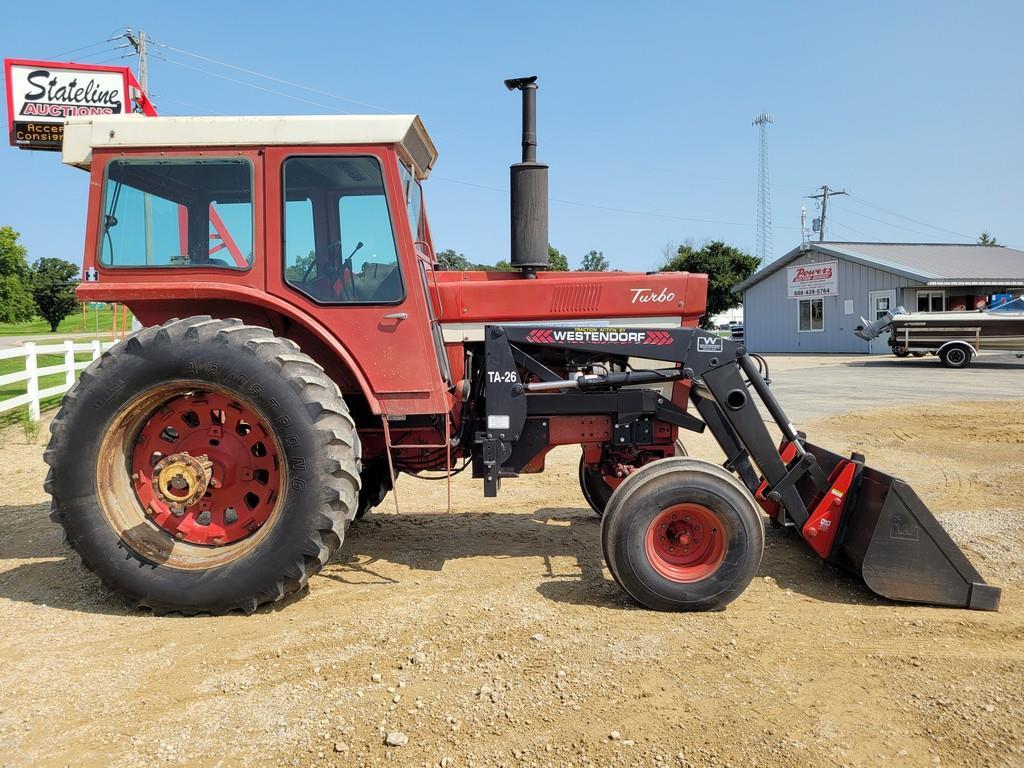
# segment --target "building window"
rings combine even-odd
[[[939,312],[945,310],[945,291],[919,291],[917,294],[917,312]]]
[[[819,332],[824,330],[823,305],[823,299],[803,299],[799,301],[799,319],[798,330],[801,332]]]

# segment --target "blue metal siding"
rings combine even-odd
[[[799,301],[786,296],[787,269],[783,268],[747,289],[743,294],[745,340],[749,350],[755,352],[825,353],[868,353],[868,344],[855,336],[853,330],[860,322],[860,317],[868,315],[868,293],[875,290],[897,289],[897,304],[904,301],[904,288],[923,284],[895,274],[838,258],[838,296],[823,297],[824,330],[820,332],[798,332]],[[792,262],[789,267],[832,261],[830,257],[811,251]],[[855,309],[851,315],[844,315],[844,301],[853,299]]]

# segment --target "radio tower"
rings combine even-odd
[[[764,112],[756,115],[751,124],[759,127],[759,162],[757,188],[756,255],[761,261],[762,266],[773,260],[773,236],[771,216],[771,201],[767,149],[767,126],[773,123],[774,119],[771,113]]]

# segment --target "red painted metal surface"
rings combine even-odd
[[[769,499],[764,495],[767,490],[768,484],[763,478],[755,494],[755,501],[759,504],[769,517],[776,520],[779,510],[779,504]],[[797,452],[795,444],[791,443],[787,443],[779,452],[783,462],[788,466],[796,456]]]
[[[198,392],[175,397],[159,408],[143,425],[132,455],[131,468],[134,489],[140,503],[152,522],[176,538],[193,544],[215,546],[233,543],[251,535],[269,519],[279,492],[280,470],[274,442],[257,414],[234,399],[215,392]],[[162,458],[187,452],[193,459],[206,456],[212,464],[210,485],[205,495],[177,517],[154,486],[153,468]]]
[[[533,320],[541,323],[546,320],[635,318],[640,317],[678,317],[682,326],[695,326],[706,309],[707,279],[705,275],[672,272],[649,275],[637,273],[587,273],[539,272],[534,280],[526,280],[518,273],[486,272],[437,272],[441,322],[478,323]],[[589,299],[572,299],[576,293]]]
[[[830,554],[834,540],[844,509],[844,504],[854,478],[857,465],[851,461],[844,461],[834,470],[830,479],[830,488],[814,508],[802,530],[803,537],[822,558],[827,558]]]
[[[663,577],[676,583],[692,583],[709,577],[718,569],[724,559],[727,547],[725,532],[719,518],[712,510],[700,504],[686,503],[672,506],[660,512],[649,524],[645,537],[645,553],[651,566]]]
[[[143,323],[150,326],[173,317],[209,313],[219,317],[238,317],[296,341],[323,366],[347,394],[361,394],[372,414],[394,416],[449,414],[457,420],[459,403],[442,378],[430,326],[430,305],[449,336],[445,348],[455,382],[464,377],[464,339],[482,331],[483,324],[512,321],[612,320],[616,318],[671,318],[672,324],[695,326],[706,309],[706,276],[681,273],[629,274],[540,273],[531,281],[516,273],[430,271],[426,292],[419,276],[417,246],[410,229],[394,146],[373,145],[354,147],[252,147],[143,150],[95,148],[93,156],[84,266],[96,268],[100,280],[81,284],[78,296],[85,301],[118,301],[126,303]],[[199,267],[164,269],[137,267],[105,268],[97,262],[105,163],[126,155],[142,158],[195,157],[200,149],[205,157],[246,157],[255,169],[253,265],[244,271]],[[291,155],[341,155],[371,155],[380,161],[406,295],[400,303],[387,305],[321,305],[284,282],[281,165]],[[579,442],[585,430],[552,421],[552,444]],[[212,213],[213,229],[238,265],[241,255]],[[424,211],[419,232],[423,252],[432,252],[430,228]],[[419,437],[414,428],[407,431],[408,440],[436,442],[436,430],[425,428]],[[382,456],[385,441],[367,434],[368,456]],[[676,383],[672,399],[685,407],[687,385]]]

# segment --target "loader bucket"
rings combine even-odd
[[[860,576],[870,589],[881,596],[895,600],[986,610],[998,610],[1001,589],[986,583],[922,501],[906,482],[864,465],[846,500],[828,561]],[[809,443],[805,443],[806,450],[814,455],[826,474],[848,459]],[[816,493],[814,487],[803,482],[799,486],[805,499]]]

